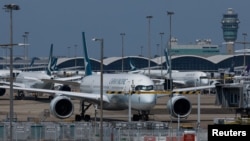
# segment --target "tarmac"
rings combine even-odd
[[[178,125],[190,127],[198,127],[206,129],[209,124],[214,124],[214,118],[233,118],[236,116],[233,110],[227,109],[223,109],[219,106],[215,104],[215,94],[200,94],[200,124],[198,121],[199,116],[197,115],[198,111],[198,106],[197,104],[198,100],[198,96],[194,94],[191,95],[186,95],[192,104],[192,111],[187,119],[180,119],[180,120],[172,118],[166,108],[166,104],[169,98],[168,96],[162,98],[157,100],[157,104],[151,112],[149,119],[151,121],[155,121],[168,122],[170,126],[174,128],[178,126]],[[17,121],[29,121],[31,120],[39,122],[40,121],[48,121],[69,122],[73,122],[75,116],[73,115],[69,118],[64,120],[55,118],[54,116],[49,113],[50,100],[47,99],[47,97],[43,97],[36,100],[32,97],[28,97],[23,100],[13,100],[14,106],[13,105],[14,111],[14,116]],[[103,121],[128,121],[128,110],[116,111],[109,111],[103,110]],[[0,120],[5,122],[8,118],[8,114],[10,110],[10,106],[9,94],[5,94],[4,96],[0,97]],[[93,106],[92,105],[86,113],[91,115],[92,120],[99,120],[99,115],[100,111],[98,109],[96,114]],[[80,100],[73,100],[74,106],[74,114],[80,114]],[[137,111],[132,111],[132,114],[136,112]]]

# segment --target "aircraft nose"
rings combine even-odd
[[[144,96],[140,97],[140,102],[139,100],[141,107],[142,108],[147,109],[151,109],[155,106],[156,102],[156,94],[144,94]]]
[[[152,104],[156,103],[156,95],[154,94],[144,94],[147,96],[143,96],[142,101],[146,103],[154,103]]]

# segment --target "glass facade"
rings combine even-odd
[[[175,70],[195,70],[212,71],[217,70],[217,68],[215,64],[210,61],[201,58],[188,56],[189,57],[182,57],[176,58],[172,60],[172,68]]]
[[[245,57],[246,59],[246,65],[250,65],[250,56],[248,53],[244,58],[244,54],[239,54],[241,55],[231,55],[231,57],[225,56],[225,59],[223,59],[223,55],[219,56],[220,60],[214,63],[212,60],[208,60],[206,57],[196,56],[187,55],[177,56],[172,56],[172,69],[177,70],[189,70],[212,71],[216,71],[219,69],[224,68],[228,68],[232,66],[236,67],[241,66],[243,65],[244,59]],[[128,71],[131,70],[130,63],[131,58],[133,62],[133,63],[136,68],[147,68],[148,66],[148,58],[138,57],[134,56],[136,57],[124,57],[124,71]],[[57,64],[57,68],[60,69],[72,67],[72,68],[76,67],[80,69],[80,70],[84,70],[84,59],[82,58],[73,58],[71,59],[62,59],[66,61],[59,61],[57,62],[62,62]],[[104,68],[103,66],[105,72],[120,72],[122,68],[122,59],[117,59],[112,62],[112,61],[108,64],[104,64]],[[48,60],[46,59],[42,59],[40,60],[36,60],[34,63],[34,68],[31,70],[44,70],[47,66]],[[100,60],[90,59],[93,72],[94,71],[99,71],[100,69]],[[13,62],[14,68],[21,68],[25,65],[25,60],[19,60]],[[10,60],[0,60],[0,68],[4,68],[9,67],[9,63],[5,64]],[[157,67],[161,66],[160,61],[158,63],[154,61],[151,61],[150,65],[152,66],[150,67]],[[165,62],[165,58],[162,63],[163,68],[166,68]]]
[[[212,62],[211,60],[207,60],[206,57],[196,56],[188,56],[182,55],[184,56],[173,56],[172,63],[172,69],[175,70],[184,70],[182,71],[189,70],[212,71],[216,71],[220,68],[228,68],[232,66],[232,63],[234,67],[241,66],[243,65],[244,55],[238,55],[230,57],[226,59],[222,60],[217,63]],[[128,71],[131,70],[130,63],[131,58],[133,62],[133,63],[136,68],[147,68],[148,66],[148,61],[146,58],[136,57],[130,58],[128,57],[124,57],[124,71]],[[106,65],[104,65],[104,71],[109,72],[120,72],[122,68],[121,66],[122,62],[122,59],[118,59]],[[58,64],[59,69],[60,68],[65,67],[74,67],[75,63],[74,59]],[[93,71],[99,71],[100,69],[100,62],[95,60],[91,59],[91,63]],[[150,64],[152,68],[153,67],[160,66],[161,64],[159,64],[153,61],[152,60]],[[82,66],[84,66],[84,60],[83,59],[79,59],[77,65]],[[246,55],[246,64],[250,64],[250,55]],[[165,63],[163,61],[162,65],[166,68]],[[84,71],[84,67],[82,68]]]

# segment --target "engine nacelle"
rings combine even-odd
[[[73,114],[74,110],[74,105],[69,97],[65,96],[55,96],[57,97],[53,98],[50,104],[50,110],[52,115],[58,118],[63,119],[68,118]]]
[[[177,117],[182,118],[187,118],[191,112],[192,108],[192,104],[191,103],[187,98],[187,97],[180,95],[176,95],[174,96],[167,102],[167,106],[168,110],[172,117],[179,118]]]
[[[6,93],[6,89],[2,88],[0,88],[0,96],[2,96]]]

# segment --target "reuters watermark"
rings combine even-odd
[[[208,125],[208,141],[213,141],[221,139],[240,139],[249,140],[250,136],[250,125],[246,125],[228,124],[217,124],[215,125]]]

